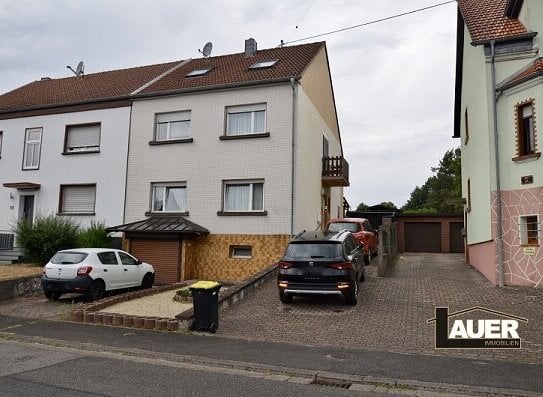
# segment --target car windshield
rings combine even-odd
[[[288,245],[285,255],[285,258],[292,259],[331,259],[343,257],[342,246],[340,243],[292,243]]]
[[[328,229],[329,231],[338,232],[345,229],[351,232],[357,232],[358,230],[358,226],[356,223],[346,222],[335,222],[328,225]]]
[[[77,264],[82,262],[88,255],[87,253],[77,252],[57,252],[51,260],[51,263],[56,264]]]

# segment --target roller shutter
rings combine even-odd
[[[181,241],[150,240],[132,240],[131,247],[131,253],[139,259],[152,265],[155,270],[155,284],[162,285],[175,283],[180,281],[181,270],[180,259]]]
[[[441,223],[434,222],[406,223],[404,225],[404,230],[405,252],[434,252],[438,253],[441,252]]]

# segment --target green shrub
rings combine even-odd
[[[25,219],[20,219],[16,226],[15,233],[18,245],[21,249],[24,256],[27,260],[43,265],[47,263],[50,259],[57,251],[76,247],[78,243],[79,225],[69,218],[62,217],[58,217],[54,215],[37,215],[33,222]]]
[[[188,297],[192,296],[192,295],[191,291],[187,288],[181,288],[183,289],[176,290],[176,295],[184,297]]]
[[[78,239],[78,246],[82,248],[111,248],[112,244],[112,239],[108,237],[108,233],[105,229],[105,224],[102,222],[96,222],[92,221],[90,226],[86,229],[82,230],[79,234]]]

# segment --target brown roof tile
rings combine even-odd
[[[498,88],[503,89],[509,88],[522,83],[526,81],[539,76],[543,76],[543,58],[540,57],[505,80],[498,84]]]
[[[194,59],[142,91],[142,94],[149,94],[197,89],[208,89],[223,86],[232,86],[285,79],[300,76],[310,62],[320,49],[324,47],[324,41],[309,44],[260,50],[253,56],[246,56],[242,53],[206,58]],[[249,69],[254,63],[271,60],[279,61],[272,67],[259,69]],[[210,72],[202,76],[185,77],[192,70],[212,67]]]
[[[135,90],[171,68],[181,61],[103,72],[85,75],[81,77],[73,77],[35,81],[0,96],[0,113],[16,110],[65,105],[70,104],[127,97]]]
[[[497,39],[521,35],[528,32],[526,28],[518,19],[510,19],[504,14],[509,0],[458,0],[459,7],[472,39],[472,41],[477,42],[493,39]]]

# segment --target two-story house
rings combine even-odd
[[[467,260],[496,285],[514,285],[543,286],[543,252],[540,248],[543,211],[543,160],[541,156],[541,138],[538,134],[538,111],[543,105],[543,62],[539,52],[543,42],[540,33],[543,29],[543,3],[539,0],[458,0],[457,60],[456,73],[456,94],[454,118],[454,136],[461,139],[463,196],[465,200],[465,216],[467,231]]]
[[[9,252],[14,247],[13,228],[20,217],[32,219],[38,214],[46,215],[71,216],[84,227],[95,221],[111,225],[123,222],[125,188],[131,103],[129,95],[181,62],[164,64],[55,79],[45,78],[28,84],[0,96],[0,259],[9,260],[17,259],[19,252]]]
[[[128,242],[126,248],[142,259],[158,264],[157,281],[162,283],[191,278],[242,279],[279,260],[290,237],[303,229],[312,230],[318,228],[331,216],[335,217],[343,215],[343,186],[348,186],[348,164],[344,160],[325,43],[317,43],[257,51],[255,40],[248,39],[244,53],[190,60],[174,71],[134,95],[130,131],[125,218],[125,224],[110,229],[124,232]]]

